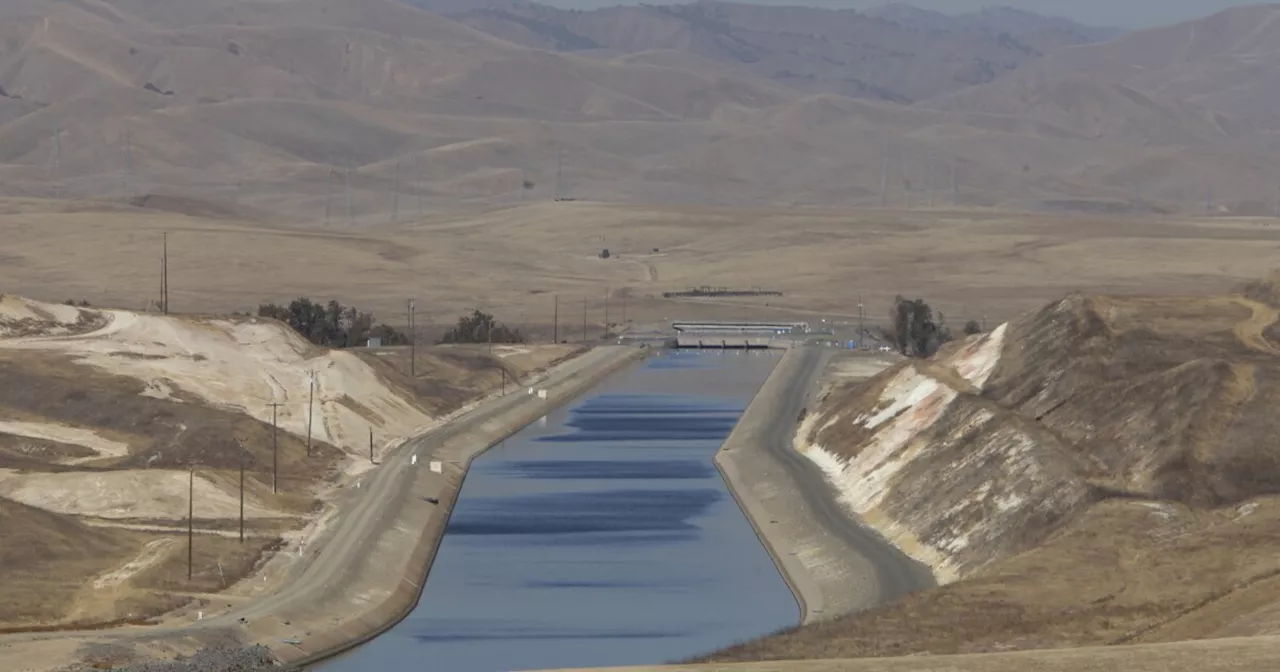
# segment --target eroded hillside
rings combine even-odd
[[[287,565],[297,553],[275,554],[280,549],[298,550],[332,515],[331,499],[357,483],[370,464],[403,441],[438,424],[501,386],[502,379],[521,380],[577,351],[569,346],[495,348],[493,355],[460,347],[420,351],[414,377],[407,375],[407,356],[395,347],[354,353],[316,348],[280,322],[250,318],[186,318],[43,303],[0,294],[0,524],[16,545],[4,544],[0,582],[25,586],[0,595],[0,631],[141,620],[190,601],[190,594],[237,590],[237,582],[274,558]],[[186,579],[186,518],[192,505],[197,536],[192,580]],[[238,540],[240,465],[245,469],[246,542]],[[70,548],[92,548],[92,557],[79,557]]]
[[[933,566],[942,586],[882,607],[732,649],[716,659],[838,657],[954,652],[1178,639],[1276,632],[1280,568],[1280,514],[1276,403],[1280,401],[1276,277],[1228,296],[1136,297],[1073,295],[940,354],[934,361],[905,361],[867,382],[833,389],[803,426],[798,445],[828,473],[846,507],[912,555]]]

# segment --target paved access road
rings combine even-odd
[[[808,406],[819,376],[832,356],[832,351],[814,347],[802,346],[788,356],[801,356],[796,372],[786,383],[784,396],[773,408],[773,417],[759,437],[763,448],[784,468],[797,485],[813,519],[867,561],[874,568],[878,590],[875,603],[885,603],[910,593],[936,585],[928,568],[908,556],[873,530],[856,521],[838,501],[836,491],[816,464],[794,449],[793,441],[800,412]]]
[[[394,451],[383,464],[363,477],[362,488],[353,492],[340,505],[341,512],[326,534],[312,544],[320,551],[312,561],[296,563],[279,592],[242,604],[223,614],[192,623],[172,626],[128,627],[111,630],[66,631],[0,636],[0,645],[20,646],[23,641],[58,639],[129,642],[190,635],[216,629],[247,630],[248,639],[254,639],[254,622],[285,613],[307,613],[310,606],[323,604],[342,595],[348,578],[358,571],[370,549],[376,547],[379,537],[395,523],[397,510],[410,495],[416,473],[426,468],[424,461],[431,458],[462,461],[486,448],[478,436],[517,430],[519,425],[505,427],[512,416],[565,403],[569,398],[559,393],[546,401],[517,389],[513,394],[494,399]],[[637,352],[633,348],[597,348],[554,370],[538,386],[552,389],[582,387],[603,371],[631,358]],[[332,622],[333,615],[316,613],[314,620],[321,625]],[[304,623],[293,623],[300,630]],[[387,578],[398,582],[399,576]]]

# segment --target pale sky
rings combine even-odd
[[[1260,4],[1256,2],[1237,0],[909,0],[912,5],[949,13],[960,13],[992,5],[1004,5],[1048,15],[1061,16],[1092,25],[1131,28],[1165,24],[1201,17],[1232,6]],[[863,9],[885,4],[886,0],[739,0],[764,4],[792,4],[840,8]],[[547,4],[560,7],[591,8],[624,4],[639,4],[638,0],[541,0]],[[684,0],[643,0],[648,4],[671,4]]]

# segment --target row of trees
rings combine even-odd
[[[524,334],[517,329],[513,330],[496,321],[493,315],[485,313],[476,309],[471,315],[460,317],[455,327],[444,334],[440,341],[442,343],[523,343],[526,339]]]
[[[923,357],[932,356],[942,345],[954,339],[950,329],[946,324],[944,314],[939,311],[935,320],[933,309],[922,299],[907,299],[899,295],[895,299],[890,313],[891,325],[884,335],[889,342],[893,344],[900,353],[906,356]],[[982,326],[975,320],[969,320],[964,326],[964,335],[973,335],[982,332]]]
[[[370,338],[379,338],[385,346],[409,344],[409,336],[404,332],[375,321],[374,315],[331,299],[326,305],[303,297],[292,301],[286,306],[274,304],[261,304],[258,309],[258,316],[281,320],[315,345],[333,348],[362,347]],[[496,321],[493,315],[477,310],[470,315],[459,318],[456,326],[444,334],[440,343],[525,343],[525,335]]]
[[[286,306],[274,304],[261,304],[258,310],[258,316],[277,319],[287,324],[304,337],[316,345],[333,348],[344,348],[364,345],[369,338],[379,338],[387,345],[407,344],[409,340],[406,334],[385,324],[376,323],[373,313],[359,311],[356,307],[345,306],[334,299],[325,304],[303,297],[292,301]]]

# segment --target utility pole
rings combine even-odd
[[[395,168],[395,173],[393,195],[393,204],[391,220],[392,224],[397,223],[398,219],[398,201],[400,185],[400,175],[401,163],[398,159]]]
[[[193,574],[193,537],[194,485],[194,462],[189,467],[189,501],[188,524],[188,580],[191,581]]]
[[[604,303],[604,336],[601,338],[609,336],[609,298],[610,292],[609,288],[606,287]]]
[[[926,153],[925,168],[924,187],[926,194],[927,207],[934,208],[934,183],[935,177],[933,169],[934,165],[930,156]]]
[[[887,141],[882,158],[882,165],[880,191],[881,208],[887,208],[888,204],[888,197],[887,193],[889,172],[889,153]]]
[[[162,250],[161,279],[161,307],[163,314],[167,315],[169,312],[169,288],[167,274],[167,231],[162,233]]]
[[[587,340],[587,312],[588,300],[584,297],[583,304],[583,337],[582,337],[584,344]]]
[[[555,190],[555,200],[560,201],[563,196],[562,183],[563,177],[564,147],[558,147],[557,172],[557,178]]]
[[[371,424],[369,430],[369,458],[371,464],[376,464],[374,458],[374,447],[373,428]]]
[[[272,408],[272,480],[273,494],[278,493],[278,439],[277,410],[282,404],[277,402],[273,402],[268,405]]]
[[[864,347],[866,334],[864,319],[864,304],[861,295],[859,295],[858,312],[859,310],[859,320],[858,343],[859,347]]]
[[[345,194],[346,208],[349,224],[353,224],[354,220],[351,193],[351,169],[350,160],[348,159],[345,169]]]
[[[61,177],[60,169],[61,147],[61,127],[59,126],[55,128],[54,149],[54,153],[52,169],[53,176],[56,181]]]
[[[959,206],[959,193],[958,178],[957,161],[956,157],[952,157],[951,164],[951,175],[953,202],[953,206]]]
[[[312,453],[312,436],[313,418],[314,396],[316,384],[315,369],[310,369],[310,390],[308,412],[307,437],[307,456],[310,457]]]
[[[554,297],[553,329],[553,344],[559,344],[558,331],[558,293]]]
[[[910,208],[912,204],[911,201],[911,187],[908,175],[906,159],[907,159],[907,152],[905,145],[900,147],[899,151],[901,156],[900,161],[900,166],[904,192],[903,199],[903,208]]]
[[[326,227],[330,225],[331,219],[331,198],[333,175],[334,172],[332,167],[328,167],[326,174],[325,207],[325,223]]]
[[[126,171],[124,181],[124,190],[127,196],[129,189],[129,183],[132,172],[131,143],[131,132],[125,132],[123,136],[125,143],[125,155]]]
[[[239,486],[240,490],[239,507],[239,541],[242,545],[244,541],[244,522],[245,518],[244,513],[245,489],[245,448],[242,442],[237,439],[237,443],[239,450]]]
[[[410,376],[411,380],[416,378],[416,343],[418,339],[418,334],[416,330],[416,318],[417,312],[415,308],[416,299],[408,299],[407,304],[408,308],[406,314],[408,323],[410,347],[411,352],[410,357]]]

